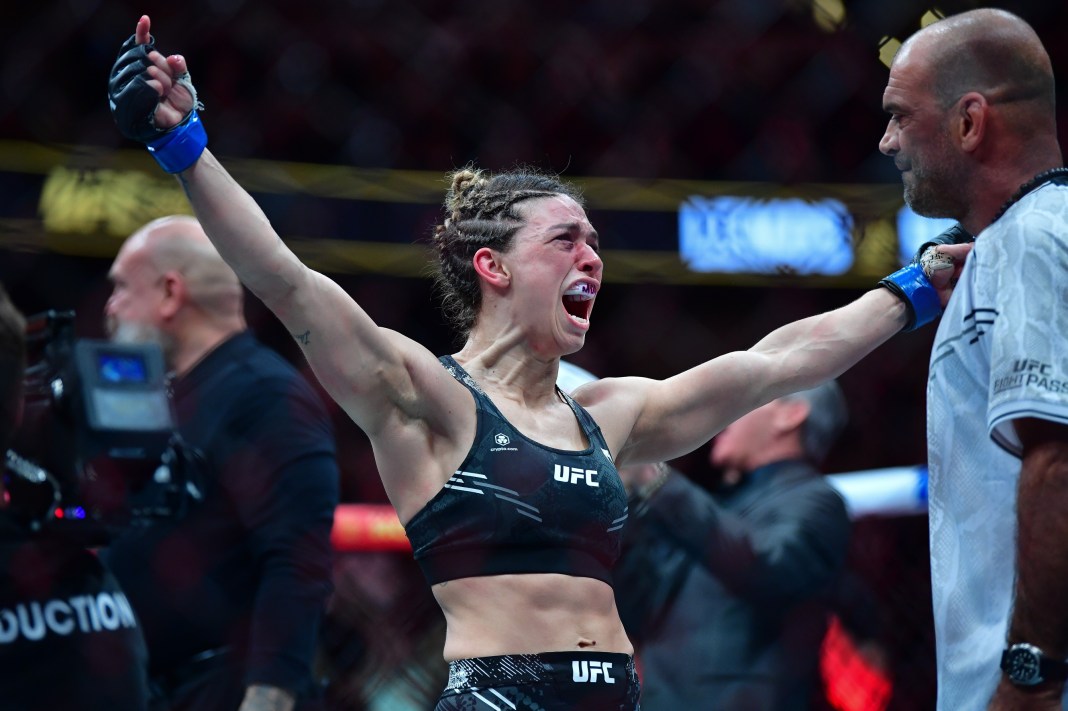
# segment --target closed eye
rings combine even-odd
[[[553,238],[553,241],[563,241],[574,247],[581,237],[571,234],[563,234]],[[586,242],[595,253],[599,254],[600,252],[599,242],[596,237],[587,238]]]

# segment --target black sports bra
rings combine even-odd
[[[620,553],[623,526],[628,516],[627,497],[600,429],[585,410],[564,393],[591,446],[582,451],[564,451],[533,442],[512,426],[473,380],[451,356],[444,356],[441,363],[472,392],[477,410],[477,428],[474,442],[461,466],[438,493],[407,523],[406,530],[417,562],[431,585],[459,578],[504,574],[555,573],[593,578],[611,583],[610,571]]]

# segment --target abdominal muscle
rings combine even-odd
[[[556,574],[524,574],[466,578],[433,585],[433,592],[444,613],[447,624],[444,656],[447,661],[477,657],[562,651],[592,651],[633,654],[633,648],[620,621],[611,586],[597,579]]]

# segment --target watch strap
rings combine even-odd
[[[1052,680],[1063,681],[1068,679],[1068,663],[1055,659],[1047,657],[1043,655],[1040,662],[1040,673],[1044,680]]]

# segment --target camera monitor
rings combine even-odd
[[[125,345],[103,341],[81,340],[75,344],[75,362],[82,382],[86,419],[90,430],[105,435],[110,433],[159,432],[164,442],[174,428],[166,392],[164,367],[159,349],[135,345]]]

